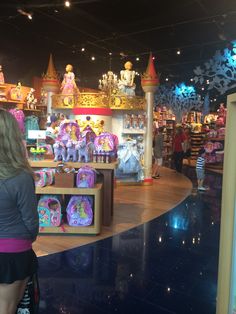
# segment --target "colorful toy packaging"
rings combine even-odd
[[[91,167],[86,165],[86,166],[81,167],[78,171],[76,178],[76,186],[79,188],[94,188],[95,184],[95,169],[94,169]]]
[[[61,205],[60,201],[58,197],[54,195],[45,195],[40,197],[38,204],[39,224],[40,227],[53,227],[60,226],[61,222]]]
[[[69,202],[66,210],[67,214],[67,221],[70,226],[88,226],[92,224],[93,220],[93,209],[92,211],[93,205],[93,198],[90,196],[72,196]]]
[[[115,148],[115,146],[113,134],[107,132],[103,132],[105,133],[102,133],[95,138],[94,143],[96,151],[100,151],[109,152],[113,151]]]
[[[46,174],[43,170],[36,170],[38,171],[34,171],[34,175],[35,185],[37,187],[42,187],[46,186],[47,179]]]
[[[65,144],[70,140],[74,142],[79,140],[80,136],[80,131],[79,127],[77,123],[72,121],[68,121],[70,122],[65,122],[60,125],[59,136],[60,140]]]
[[[48,168],[44,168],[44,169],[34,171],[35,186],[38,187],[43,187],[48,185],[52,185],[54,181],[55,174],[55,170],[53,169]]]

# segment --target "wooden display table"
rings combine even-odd
[[[103,180],[102,185],[103,183],[102,198],[102,224],[105,226],[109,226],[111,223],[113,212],[114,187],[114,170],[117,166],[117,162],[107,163],[90,163],[70,162],[66,162],[67,165],[77,169],[83,166],[88,165],[99,171],[103,176]],[[52,160],[45,160],[35,161],[29,160],[30,164],[32,168],[55,168],[59,162],[55,162]]]
[[[89,195],[94,196],[94,221],[93,225],[89,226],[70,226],[67,224],[63,224],[58,227],[40,227],[40,233],[44,233],[57,234],[59,233],[64,234],[99,234],[101,230],[101,200],[102,184],[96,184],[95,188],[61,188],[53,186],[54,185],[43,187],[36,187],[36,194],[65,195]]]

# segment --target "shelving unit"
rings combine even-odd
[[[214,152],[213,158],[215,156],[215,160],[216,161],[208,162],[209,158],[210,160],[209,155],[210,157],[213,153],[206,153],[206,167],[209,168],[219,169],[223,169],[223,160],[217,160],[217,157],[215,155],[216,155],[219,154],[216,152],[222,152],[223,154],[224,148],[224,137],[209,137],[204,139],[205,145],[208,142],[219,142],[221,143],[223,147],[216,150],[216,151]]]
[[[111,224],[113,212],[114,184],[114,171],[117,166],[117,162],[105,163],[96,163],[90,162],[92,163],[72,162],[65,163],[70,167],[77,169],[83,166],[88,165],[92,167],[97,170],[102,176],[102,186],[103,184],[101,201],[102,203],[102,223],[104,226],[108,226]],[[32,168],[55,168],[58,163],[52,160],[46,159],[44,160],[37,160],[39,161],[28,160]]]
[[[102,194],[102,184],[96,184],[95,188],[64,188],[52,186],[40,187],[36,187],[36,194],[62,195],[89,195],[94,197],[93,211],[94,215],[94,221],[93,225],[89,226],[70,226],[64,222],[61,226],[55,227],[40,227],[40,233],[43,234],[82,234],[99,234],[101,230],[101,216],[102,212],[101,208]]]
[[[166,120],[165,122],[163,135],[164,137],[164,150],[163,161],[163,165],[170,167],[171,165],[171,158],[173,151],[173,141],[175,129],[175,120]]]
[[[204,144],[204,137],[205,133],[203,132],[193,133],[192,131],[191,136],[191,158],[193,159],[197,159],[199,150]]]

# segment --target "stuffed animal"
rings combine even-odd
[[[67,149],[67,155],[66,160],[67,162],[70,161],[71,157],[72,159],[72,161],[75,162],[77,161],[77,153],[74,142],[70,140],[69,140],[66,145]]]
[[[84,158],[84,162],[88,162],[89,160],[89,156],[88,147],[86,141],[86,139],[84,138],[80,140],[76,146],[76,148],[78,151],[78,162],[82,162]]]
[[[56,141],[55,144],[53,144],[55,159],[54,157],[54,161],[58,161],[61,160],[65,162],[66,160],[66,150],[65,146],[62,142],[58,141]]]

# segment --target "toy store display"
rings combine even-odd
[[[40,195],[38,206],[39,219],[40,223],[40,230],[41,234],[47,233],[56,234],[60,233],[65,235],[70,234],[99,234],[101,230],[101,224],[102,210],[101,206],[102,202],[102,184],[97,184],[92,188],[79,188],[57,187],[56,185],[36,186],[36,193]],[[44,175],[40,170],[39,175],[39,182],[43,185],[45,181]],[[64,197],[68,195],[70,199]]]
[[[90,196],[71,196],[70,200],[66,209],[67,217],[67,221],[70,227],[71,226],[88,226],[92,225],[93,221],[93,198]]]
[[[226,121],[227,110],[222,102],[218,109],[216,114],[210,114],[204,118],[209,121],[204,127],[205,132],[204,147],[206,151],[206,166],[211,167],[222,169],[223,168],[224,152],[225,125]]]
[[[205,132],[199,131],[195,129],[195,130],[196,131],[192,130],[191,135],[191,159],[197,159],[198,155],[198,153],[201,147],[203,147],[204,143],[204,140]]]
[[[144,146],[143,141],[143,137],[140,136],[135,139],[127,138],[123,143],[118,146],[118,166],[115,174],[117,179],[122,181],[129,182],[138,182],[142,181],[144,177],[143,166]]]
[[[217,127],[213,129],[209,129],[205,137],[205,142],[204,147],[206,151],[206,155],[205,160],[206,158],[206,164],[209,164],[211,167],[214,163],[214,165],[220,167],[221,169],[223,165],[224,153],[224,144],[225,128],[223,127],[217,128]]]
[[[61,225],[62,219],[62,215],[61,200],[59,196],[51,195],[44,195],[40,197],[38,204],[39,223],[39,227],[57,227]]]
[[[89,166],[85,165],[79,168],[77,174],[73,166],[62,163],[59,163],[56,168],[43,168],[34,171],[34,176],[37,194],[41,195],[38,203],[38,207],[40,230],[41,233],[57,233],[74,234],[87,233],[96,234],[100,233],[101,225],[101,200],[102,184],[96,184],[95,170]],[[70,197],[65,197],[65,195],[70,195]]]
[[[76,176],[76,186],[79,188],[93,188],[95,187],[96,179],[95,175],[96,171],[91,167],[87,165],[85,166],[81,166],[83,167],[79,168]]]
[[[123,128],[123,133],[131,133],[129,134],[136,133],[143,133],[145,132],[146,124],[146,115],[144,114],[129,114],[129,113],[124,115]]]
[[[30,158],[34,160],[42,160],[44,159],[44,155],[46,151],[45,148],[41,147],[31,147],[30,150],[30,156],[31,154]]]
[[[23,134],[24,134],[26,130],[25,125],[25,116],[23,111],[16,108],[14,109],[10,109],[9,111],[16,119],[18,123],[20,130],[22,133]]]
[[[155,108],[155,111],[153,115],[153,128],[154,130],[160,128],[158,127],[162,127],[163,129],[164,142],[163,149],[163,164],[167,166],[170,166],[171,162],[172,151],[174,134],[175,128],[175,116],[172,111],[165,106],[159,107],[159,106]]]
[[[104,132],[96,136],[92,129],[88,127],[81,131],[77,123],[72,121],[61,123],[58,134],[53,145],[54,153],[54,161],[73,162],[95,162],[110,163],[114,158],[116,154],[116,148],[118,144],[117,136],[108,132]]]
[[[74,168],[63,163],[59,163],[56,168],[55,171],[55,187],[59,187],[64,188],[62,187],[69,188],[73,188],[74,186],[75,177],[74,179],[75,170]]]
[[[26,116],[25,119],[24,123],[25,127],[25,136],[27,143],[27,144],[31,144],[35,143],[35,140],[31,139],[29,139],[28,131],[31,130],[39,130],[39,119],[38,117],[34,115],[29,115],[31,116]]]

